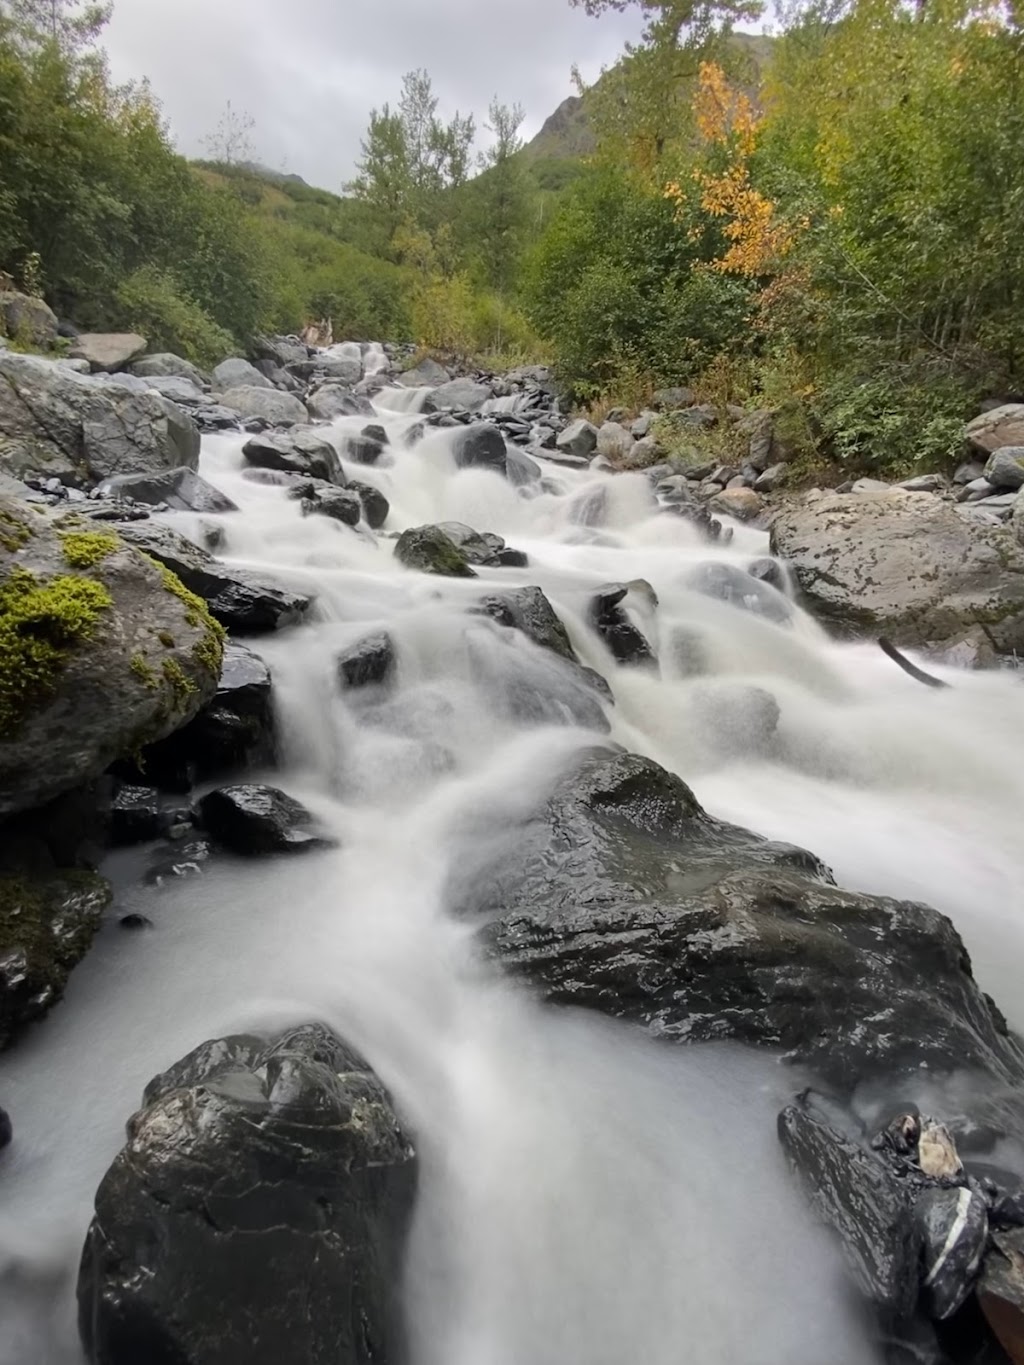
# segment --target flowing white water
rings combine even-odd
[[[112,860],[121,914],[135,910],[155,921],[153,933],[128,936],[112,922],[72,978],[66,1001],[4,1060],[0,1097],[15,1121],[15,1145],[0,1158],[0,1365],[72,1365],[77,1361],[72,1306],[73,1276],[95,1189],[148,1078],[207,1037],[323,1017],[363,1049],[391,1088],[417,1137],[424,1169],[405,1287],[414,1365],[822,1365],[871,1365],[876,1356],[846,1300],[833,1246],[811,1226],[783,1170],[773,1116],[800,1080],[768,1057],[729,1047],[680,1050],[654,1046],[637,1029],[543,1007],[480,969],[469,927],[447,917],[444,885],[466,837],[487,838],[541,798],[589,734],[574,728],[525,728],[498,708],[487,679],[508,666],[550,677],[551,658],[468,609],[488,587],[540,583],[567,625],[580,657],[612,680],[612,738],[682,774],[713,813],[813,849],[852,887],[927,900],[953,916],[973,953],[979,978],[1019,1028],[1024,1005],[1016,988],[1024,955],[1024,855],[1019,826],[1024,777],[1016,748],[1024,697],[1016,678],[947,673],[955,688],[926,691],[870,647],[833,645],[806,616],[782,627],[686,588],[687,573],[709,559],[743,565],[767,549],[763,535],[739,526],[728,548],[707,548],[680,518],[659,514],[643,475],[608,477],[546,466],[544,489],[517,490],[491,472],[456,469],[443,431],[405,446],[421,397],[415,390],[386,390],[376,401],[392,442],[387,463],[349,471],[391,499],[389,529],[453,519],[499,534],[530,555],[530,568],[483,571],[476,582],[413,575],[394,560],[392,543],[301,512],[282,489],[245,480],[240,436],[207,438],[200,467],[242,510],[223,520],[226,556],[317,594],[315,621],[254,643],[272,667],[286,764],[269,778],[306,802],[339,834],[338,852],[255,864],[224,860],[200,876],[157,890],[137,883],[135,856]],[[663,662],[660,678],[616,666],[585,620],[586,599],[599,583],[648,579],[661,605],[639,619]],[[385,706],[337,694],[332,663],[340,648],[386,626],[398,651],[398,684]],[[749,684],[772,693],[781,711],[777,737],[755,748],[742,741],[736,711]],[[338,421],[338,436],[359,431],[365,417]]]

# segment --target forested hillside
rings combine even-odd
[[[775,40],[730,32],[757,12],[750,0],[634,0],[648,20],[645,38],[594,86],[558,109],[529,146],[522,145],[523,109],[494,102],[487,114],[440,119],[428,72],[408,73],[397,102],[371,111],[356,179],[334,193],[255,169],[245,121],[235,114],[212,162],[189,164],[174,151],[149,86],[114,87],[102,58],[103,9],[69,1],[7,0],[0,11],[0,266],[80,327],[136,327],[158,344],[207,364],[264,329],[288,331],[330,317],[336,335],[391,338],[458,355],[549,358],[579,402],[638,402],[659,386],[686,383],[708,399],[782,408],[795,446],[858,467],[906,468],[953,454],[961,422],[981,397],[1016,395],[1024,385],[1024,33],[1013,5],[925,0],[912,9],[894,0],[811,0],[792,9]],[[578,0],[595,16],[628,0]]]

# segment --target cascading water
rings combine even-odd
[[[246,480],[239,436],[208,437],[200,468],[241,510],[222,520],[226,556],[316,594],[316,621],[257,642],[273,673],[285,764],[271,779],[305,802],[338,834],[340,849],[308,861],[215,862],[205,874],[155,889],[139,882],[139,854],[116,854],[106,869],[119,888],[119,913],[142,912],[156,928],[140,938],[110,925],[72,978],[65,1003],[21,1043],[4,1066],[3,1101],[15,1117],[18,1141],[4,1157],[0,1211],[0,1365],[72,1365],[80,1359],[73,1328],[73,1276],[95,1189],[148,1079],[206,1037],[322,1017],[367,1053],[417,1133],[423,1169],[405,1287],[413,1365],[679,1365],[872,1365],[866,1329],[849,1306],[832,1244],[809,1223],[774,1140],[774,1114],[798,1083],[770,1057],[729,1046],[658,1048],[636,1029],[545,1007],[479,969],[470,929],[446,915],[445,887],[466,838],[496,833],[545,794],[579,748],[605,739],[573,727],[527,727],[496,705],[489,683],[507,665],[501,627],[469,609],[487,587],[540,584],[566,624],[581,659],[613,680],[612,739],[681,773],[712,813],[816,851],[850,887],[926,900],[951,914],[973,953],[979,981],[1024,1028],[1024,1004],[1015,988],[1024,954],[1024,853],[1019,831],[1024,775],[1007,739],[1020,715],[1019,683],[1005,675],[957,675],[952,689],[928,693],[867,646],[834,644],[799,610],[782,626],[692,590],[687,576],[707,561],[744,565],[766,550],[764,535],[741,527],[728,547],[708,548],[682,519],[659,514],[646,478],[545,467],[543,483],[521,491],[487,470],[456,470],[448,432],[431,430],[410,445],[419,392],[394,389],[377,398],[390,456],[357,474],[391,499],[390,529],[451,520],[498,533],[529,556],[530,568],[485,570],[470,582],[411,574],[394,560],[391,543],[300,511],[281,488]],[[660,604],[642,624],[662,659],[661,675],[617,667],[587,622],[586,603],[600,583],[648,580]],[[369,707],[336,689],[333,663],[341,648],[384,626],[396,644],[397,682],[386,704]],[[772,750],[750,750],[736,724],[737,687],[752,684],[773,694],[781,713]],[[515,663],[544,683],[554,665],[524,641]],[[360,431],[363,417],[336,422],[339,438]]]

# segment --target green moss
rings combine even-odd
[[[203,638],[192,649],[192,658],[208,670],[214,678],[219,678],[223,656],[223,646],[226,634],[223,626],[212,617],[206,604],[200,597],[188,590],[176,575],[152,556],[145,555],[161,575],[164,588],[178,598],[185,607],[186,620],[188,624],[204,631]],[[161,635],[161,643],[173,648],[173,637]]]
[[[156,690],[159,684],[158,677],[153,669],[141,654],[137,654],[132,657],[130,664],[131,671],[144,685],[149,690]]]
[[[0,547],[11,553],[15,552],[26,544],[33,534],[33,528],[16,513],[6,508],[0,508]]]
[[[92,634],[103,612],[114,604],[105,586],[89,579],[63,575],[43,583],[30,572],[17,567],[0,584],[0,738],[13,735],[26,715],[54,693],[69,652]]]
[[[176,701],[181,708],[185,707],[190,697],[194,695],[198,690],[194,682],[186,675],[176,660],[166,659],[162,665],[163,677],[171,687]]]
[[[59,530],[58,534],[61,540],[65,559],[71,567],[79,569],[88,569],[103,561],[107,556],[121,548],[122,543],[116,533],[109,531]]]

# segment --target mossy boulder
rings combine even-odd
[[[216,691],[221,664],[223,632],[200,599],[188,592],[173,574],[121,540],[111,529],[99,530],[75,517],[47,515],[13,498],[0,497],[0,816],[36,806],[102,772],[113,761],[163,737],[188,722]]]
[[[67,870],[40,878],[0,872],[0,1049],[5,1048],[25,1025],[42,1016],[61,998],[70,972],[89,948],[112,894],[108,883],[95,872]]]
[[[440,527],[432,524],[406,530],[398,539],[395,550],[396,558],[408,568],[439,576],[462,577],[476,577],[475,571],[471,568],[466,556]]]

